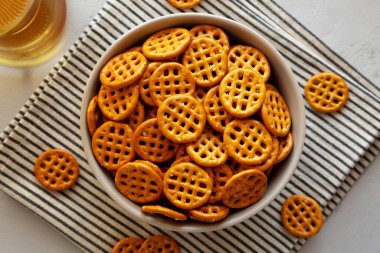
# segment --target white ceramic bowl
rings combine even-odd
[[[302,151],[305,133],[305,124],[304,105],[298,85],[288,64],[274,47],[264,38],[253,30],[246,26],[225,18],[208,14],[188,13],[184,13],[160,17],[137,26],[121,37],[108,49],[98,61],[87,83],[82,101],[80,125],[82,141],[89,165],[93,170],[99,182],[110,196],[132,217],[167,230],[186,232],[203,232],[222,229],[239,223],[253,216],[273,201],[288,182],[294,171]],[[183,222],[175,222],[165,218],[145,214],[140,211],[140,206],[130,201],[118,192],[111,177],[101,168],[92,154],[91,145],[91,137],[87,129],[86,118],[86,110],[89,102],[99,89],[99,74],[102,67],[112,57],[137,44],[141,44],[149,35],[159,30],[170,27],[190,27],[197,24],[209,24],[221,27],[228,35],[231,41],[237,41],[242,44],[251,45],[261,50],[269,60],[271,68],[271,81],[276,84],[287,103],[292,117],[292,127],[291,131],[294,137],[294,147],[290,155],[273,174],[268,185],[267,191],[264,197],[253,205],[243,209],[234,211],[225,220],[212,224],[202,223],[190,220]]]

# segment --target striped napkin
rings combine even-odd
[[[280,217],[281,205],[290,194],[302,193],[315,198],[323,208],[324,219],[328,217],[380,150],[379,132],[380,90],[356,70],[332,51],[299,23],[272,1],[244,0],[205,0],[197,7],[188,11],[210,13],[226,17],[247,25],[263,35],[277,48],[291,65],[301,91],[310,76],[321,71],[334,71],[347,81],[350,91],[350,98],[344,109],[337,113],[327,115],[316,113],[305,103],[307,128],[304,150],[293,177],[281,194],[267,207],[254,217],[236,226],[216,232],[187,234],[170,232],[136,221],[130,217],[103,191],[86,162],[79,133],[79,117],[81,100],[87,79],[100,56],[116,39],[133,27],[153,18],[180,11],[168,5],[166,1],[140,0],[109,0],[100,11],[77,41],[53,69],[0,136],[0,185],[2,190],[40,216],[71,241],[87,252],[109,252],[116,241],[125,236],[147,237],[155,234],[166,233],[177,241],[184,252],[296,252],[306,241],[293,237],[282,228]],[[38,184],[33,173],[33,165],[37,156],[45,150],[53,147],[66,149],[75,155],[81,167],[81,175],[75,187],[63,192],[47,191]]]

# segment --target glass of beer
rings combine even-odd
[[[45,61],[54,55],[55,50],[53,49],[62,34],[66,17],[66,0],[0,0],[0,64],[4,65],[20,67],[32,66],[37,65]]]

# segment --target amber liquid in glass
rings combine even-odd
[[[21,20],[14,20],[20,23],[11,31],[0,36],[0,64],[11,66],[16,66],[20,67],[37,65],[45,61],[54,55],[56,51],[53,49],[57,42],[61,36],[63,30],[66,17],[66,4],[65,0],[34,0],[34,5],[32,10]],[[0,0],[0,8],[6,8],[7,2],[16,0]],[[2,14],[0,10],[0,14],[5,18],[6,13]]]

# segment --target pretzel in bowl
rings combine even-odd
[[[255,203],[263,197],[266,191],[267,185],[267,179],[264,173],[258,170],[250,169],[252,170],[246,170],[232,176],[227,182],[224,188],[222,196],[222,201],[224,205],[230,208],[242,208],[246,207]]]
[[[160,106],[165,99],[173,95],[178,94],[184,94],[192,96],[195,90],[195,81],[190,71],[182,65],[178,63],[172,62],[168,62],[160,65],[153,73],[149,79],[149,92],[152,99],[155,105]]]
[[[210,128],[206,128],[201,136],[197,141],[190,143],[186,144],[186,151],[192,160],[198,164],[205,167],[212,167],[219,166],[225,163],[228,159],[228,155],[224,147],[223,142],[223,138],[222,134]]]
[[[144,55],[138,52],[134,51],[135,52],[125,52],[112,58],[102,69],[100,73],[100,80],[103,85],[113,89],[120,88],[133,84],[142,76],[147,66],[147,60]]]
[[[262,78],[259,73],[253,70],[247,69],[237,69],[228,73],[225,77],[220,84],[219,89],[219,94],[220,100],[225,110],[233,116],[242,118],[251,116],[252,115],[261,108],[265,100],[265,96],[266,92],[265,84]]]
[[[165,100],[160,106],[157,113],[157,120],[158,126],[163,135],[175,143],[186,143],[196,141],[201,135],[206,124],[206,119],[205,112],[201,103],[196,98],[186,95],[181,94],[179,95],[174,95]]]
[[[178,56],[188,47],[191,42],[191,37],[189,31],[183,28],[168,28],[157,32],[150,36],[144,43],[142,49],[144,54],[147,58],[151,60],[158,61],[168,60],[174,58]]]
[[[205,205],[195,209],[189,210],[188,213],[190,218],[195,220],[212,223],[215,222],[222,220],[228,216],[230,210],[227,206],[211,204],[207,204]]]
[[[163,215],[172,219],[180,221],[184,221],[187,220],[187,216],[184,214],[174,210],[167,207],[162,206],[158,205],[145,205],[141,207],[141,211],[142,211],[146,213],[158,214]]]
[[[117,89],[112,89],[102,85],[99,92],[98,97],[98,104],[100,109],[105,117],[112,120],[117,121],[121,121],[127,118],[132,114],[136,107],[138,102],[139,94],[138,86],[132,85]]]
[[[190,45],[186,50],[183,55],[182,60],[183,65],[190,70],[194,77],[197,85],[201,87],[210,87],[215,85],[221,81],[228,71],[227,54],[223,47],[215,41],[206,37],[200,37],[193,40]]]
[[[190,35],[191,34],[193,40],[200,37],[206,37],[214,40],[220,44],[227,53],[228,53],[230,48],[229,41],[228,37],[222,29],[216,26],[210,25],[196,25],[198,26],[194,26],[190,31]]]
[[[305,86],[305,96],[308,102],[313,109],[319,112],[326,113],[330,113],[335,112],[341,109],[345,104],[347,102],[349,93],[348,88],[344,80],[339,76],[333,73],[320,73],[311,77]]]
[[[115,178],[115,184],[120,193],[132,201],[139,203],[146,203],[153,202],[158,200],[162,197],[163,185],[162,179],[155,170],[146,164],[137,162],[130,162],[123,165],[117,170]]]
[[[208,203],[216,203],[220,201],[222,197],[222,193],[225,185],[226,183],[233,175],[234,174],[232,170],[228,165],[224,164],[224,165],[212,168],[207,168],[207,171],[213,181],[213,186],[211,195],[209,200]]]
[[[259,73],[262,77],[265,83],[269,79],[271,71],[270,70],[270,66],[268,61],[264,54],[259,50],[253,47],[249,46],[240,45],[236,45],[231,48],[228,54],[228,65],[229,71],[242,68],[252,69]]]
[[[219,132],[224,132],[225,130],[226,125],[230,123],[233,119],[232,115],[226,112],[220,100],[219,93],[219,86],[215,86],[209,90],[203,102],[203,104],[206,114],[206,118],[209,125],[214,129]]]
[[[223,136],[224,145],[230,157],[231,157],[239,163],[249,165],[256,165],[261,163],[265,161],[269,156],[273,148],[272,140],[271,136],[263,124],[258,121],[251,119],[236,119],[229,123],[227,126]]]
[[[241,166],[245,169],[256,169],[261,171],[264,172],[272,168],[276,163],[279,152],[279,142],[277,138],[272,136],[273,147],[271,152],[269,156],[265,161],[258,165],[246,165],[242,164]]]
[[[270,133],[276,136],[282,137],[286,136],[289,132],[291,125],[291,118],[290,113],[285,101],[279,93],[275,91],[267,91],[265,101],[261,109],[261,117],[264,124]]]
[[[74,185],[77,180],[79,176],[79,166],[75,158],[68,152],[63,150],[55,149],[50,149],[41,154],[37,159],[34,166],[34,172],[37,179],[41,185],[50,190],[60,191],[68,189]]]
[[[279,140],[279,148],[278,155],[276,160],[276,164],[279,163],[285,159],[290,153],[293,147],[294,140],[292,135],[290,131],[287,135]]]
[[[98,96],[94,96],[88,105],[87,110],[87,123],[88,129],[91,135],[92,136],[96,130],[100,122],[101,114],[100,110],[98,106]]]
[[[109,121],[101,125],[95,132],[92,138],[92,149],[93,153],[99,164],[108,170],[116,170],[122,165],[133,160],[135,156],[135,152],[132,147],[132,142],[133,132],[131,128],[126,124]]]
[[[148,64],[148,66],[139,81],[139,87],[140,97],[145,104],[151,106],[155,106],[155,104],[152,99],[149,90],[149,80],[153,73],[163,62],[152,62]]]
[[[304,195],[292,195],[285,201],[282,207],[281,216],[283,224],[287,231],[296,236],[304,238],[308,238],[318,233],[323,225],[323,218],[321,210],[319,204],[313,199]]]
[[[138,126],[144,121],[145,117],[145,109],[143,104],[139,101],[138,101],[134,111],[132,113],[127,119],[123,120],[123,123],[125,123],[129,125],[132,129],[134,132]]]
[[[164,174],[160,168],[155,164],[149,161],[143,160],[134,160],[134,162],[138,163],[142,163],[149,166],[150,167],[159,175],[162,180],[163,180],[164,176]]]
[[[187,210],[196,208],[206,203],[209,199],[211,194],[212,188],[212,181],[210,177],[207,172],[198,166],[192,163],[184,162],[171,167],[165,174],[164,181],[164,193],[168,200],[175,206],[179,208]]]
[[[137,128],[133,135],[132,145],[137,154],[144,159],[156,163],[160,163],[172,159],[175,155],[179,147],[179,145],[171,141],[162,134],[158,128],[157,119],[153,118],[145,121]]]

